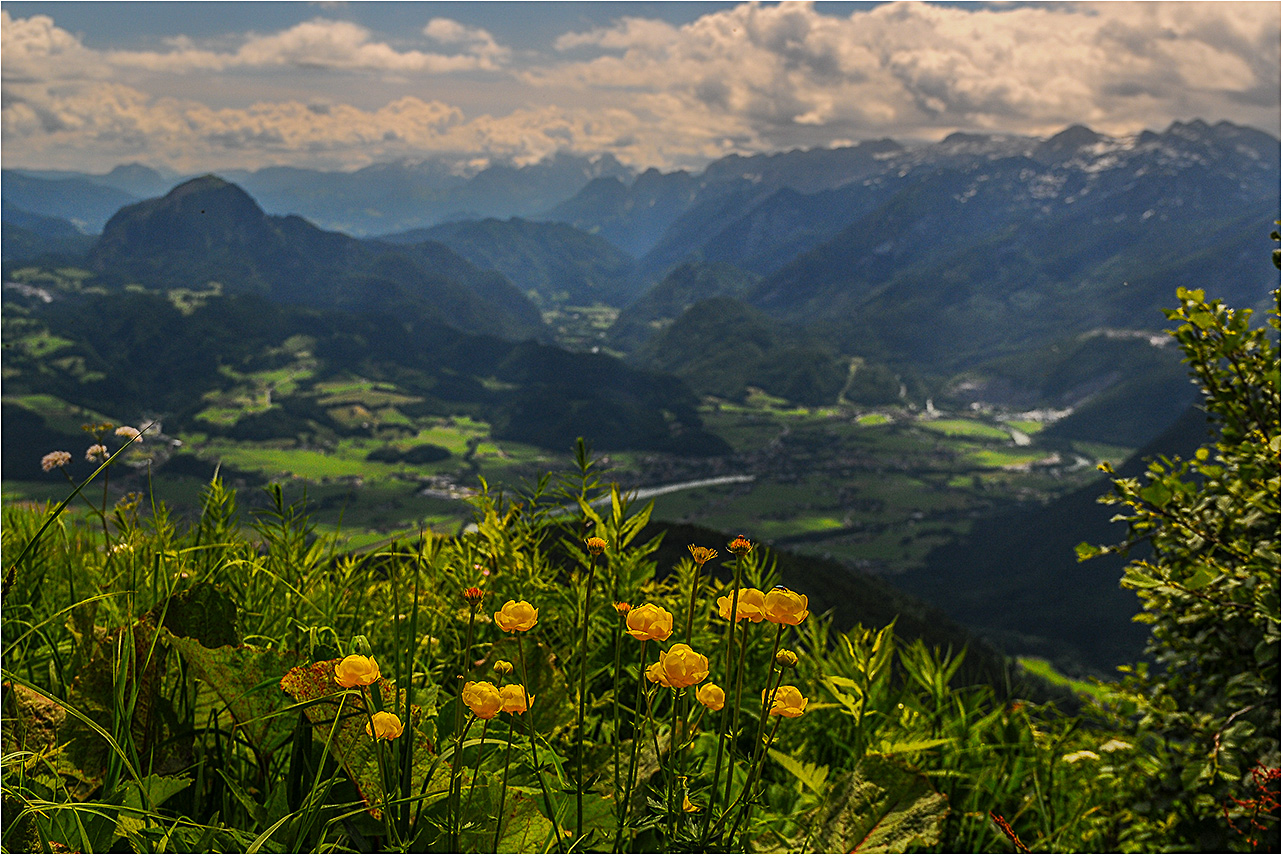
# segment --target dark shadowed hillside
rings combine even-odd
[[[182,184],[165,196],[126,207],[112,217],[90,255],[90,266],[106,281],[121,284],[136,282],[152,288],[200,288],[219,281],[229,292],[256,293],[284,303],[353,309],[398,306],[464,330],[516,338],[538,335],[543,327],[537,311],[519,290],[499,274],[479,270],[442,245],[427,241],[404,248],[321,230],[299,217],[270,217],[240,188],[211,175]]]

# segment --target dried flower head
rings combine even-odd
[[[740,535],[728,544],[727,550],[738,557],[742,557],[751,551],[752,547],[752,543],[744,536]]]
[[[143,442],[140,432],[135,428],[128,426],[121,426],[115,429],[115,435],[119,437],[125,438],[126,442],[135,441],[139,443]]]
[[[100,463],[108,458],[108,450],[103,444],[93,444],[86,450],[85,457],[86,461],[93,463]]]
[[[41,458],[41,467],[44,472],[49,472],[56,468],[65,467],[71,460],[71,453],[64,451],[52,451]]]
[[[607,542],[601,537],[594,536],[587,539],[585,543],[590,553],[594,556],[601,555],[605,550],[607,546]]]
[[[464,591],[463,596],[465,600],[470,606],[475,607],[479,606],[484,597],[484,593],[479,587],[469,587]]]
[[[621,601],[613,604],[615,611],[622,617],[627,615],[633,607],[627,602]]]
[[[400,736],[403,732],[403,726],[399,718],[395,714],[381,711],[373,714],[371,718],[373,722],[367,722],[366,728],[367,734],[376,739],[392,740]]]
[[[707,562],[718,556],[718,552],[714,549],[698,546],[692,544],[687,546],[694,561],[701,566]]]

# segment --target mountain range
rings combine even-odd
[[[538,310],[568,304],[603,304],[619,311],[603,340],[638,368],[683,376],[705,391],[729,382],[728,396],[773,383],[800,401],[827,400],[852,359],[953,406],[1052,406],[1079,410],[1060,430],[1133,446],[1158,433],[1191,399],[1175,358],[1146,346],[1177,286],[1203,287],[1235,305],[1261,307],[1275,278],[1264,259],[1280,204],[1279,140],[1236,124],[1193,121],[1125,137],[1108,137],[1076,125],[1048,138],[958,133],[929,146],[874,140],[843,148],[724,157],[697,173],[648,170],[636,176],[609,157],[589,159],[563,155],[526,167],[494,165],[466,178],[433,163],[377,165],[348,174],[277,168],[233,175],[244,187],[222,180],[226,221],[152,216],[180,209],[184,194],[218,180],[204,177],[158,199],[134,203],[114,213],[88,259],[103,280],[201,288],[209,280],[309,307],[348,308],[393,302],[463,331],[549,341]],[[74,239],[56,219],[85,188],[84,211],[97,212],[131,188],[153,187],[162,176],[132,165],[101,176],[5,172],[5,256],[74,250]],[[751,338],[718,336],[710,311],[776,332],[736,359],[734,349]],[[320,228],[353,220],[361,209],[369,214],[354,231],[399,223],[417,228],[385,231],[383,239],[360,239]],[[687,337],[686,344],[663,340],[670,328]],[[769,378],[772,363],[790,367]]]

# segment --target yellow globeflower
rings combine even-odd
[[[782,586],[777,586],[770,592],[766,594],[764,603],[765,617],[770,621],[775,623],[795,626],[799,624],[809,616],[807,596],[796,593]]]
[[[519,602],[510,600],[494,615],[495,622],[504,632],[527,631],[537,623],[539,610],[526,601]]]
[[[662,662],[656,662],[647,667],[645,671],[645,676],[650,682],[659,684],[665,687],[671,687],[667,680],[666,676],[661,670]]]
[[[696,652],[684,643],[678,643],[660,657],[659,670],[665,679],[662,683],[666,686],[680,689],[692,686],[704,680],[709,675],[709,666],[707,657]]]
[[[335,666],[335,678],[337,683],[344,688],[351,688],[359,686],[367,686],[376,682],[380,677],[380,670],[373,657],[354,654],[346,657]]]
[[[373,714],[371,723],[367,722],[366,728],[367,734],[377,739],[393,740],[403,734],[403,725],[397,716],[391,713],[379,711]]]
[[[503,702],[499,689],[489,682],[474,682],[470,681],[465,683],[462,692],[462,699],[464,703],[478,718],[487,720],[495,717],[502,708]]]
[[[534,700],[527,698],[524,686],[520,684],[508,684],[499,689],[502,711],[511,714],[523,714],[527,712],[529,702]]]
[[[737,621],[746,619],[759,624],[765,616],[764,597],[762,592],[754,588],[740,588],[738,602],[736,603]],[[724,619],[729,620],[732,603],[732,595],[727,595],[718,598],[717,602],[720,616]]]
[[[708,709],[715,712],[721,710],[725,704],[725,692],[721,687],[713,683],[709,683],[699,688],[696,693],[696,697],[697,701]]]
[[[770,714],[793,718],[801,716],[808,702],[807,698],[802,696],[800,692],[796,687],[788,685],[779,686],[769,701],[770,707]],[[763,703],[767,705],[767,691],[763,689]]]
[[[656,605],[647,603],[628,611],[626,623],[628,634],[641,641],[663,641],[671,636],[673,625],[673,615],[665,609]]]

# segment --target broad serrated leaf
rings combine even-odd
[[[938,843],[942,823],[949,810],[947,798],[933,789],[925,776],[884,757],[872,755],[861,758],[853,771],[834,782],[825,800],[812,816],[817,833],[812,845],[817,852],[904,852],[912,848],[930,847]]]
[[[288,704],[280,691],[280,679],[303,658],[299,652],[265,649],[247,645],[207,648],[194,638],[180,637],[162,630],[168,641],[180,654],[197,676],[212,688],[226,706],[248,740],[260,749],[273,750],[288,740],[294,721],[293,716],[272,716]]]

